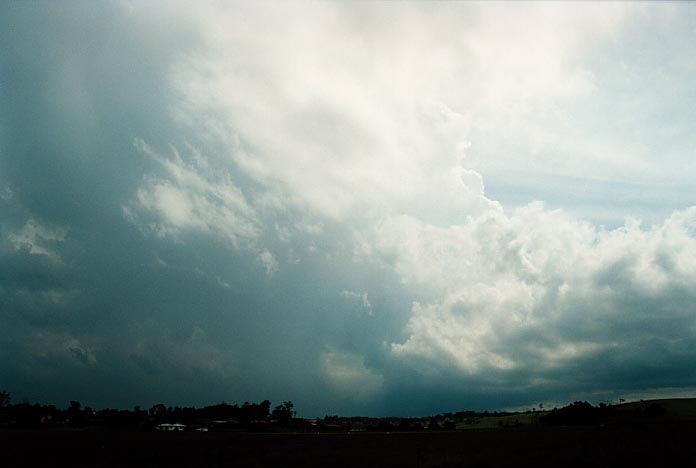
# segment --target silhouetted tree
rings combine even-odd
[[[290,422],[295,413],[294,409],[294,404],[290,401],[284,401],[282,404],[275,407],[272,413],[272,418],[276,420],[280,423],[286,423]]]
[[[69,406],[67,410],[67,414],[71,425],[76,426],[80,426],[84,424],[84,414],[82,410],[81,402],[72,400],[74,401],[70,401]]]
[[[260,418],[264,419],[266,418],[270,415],[270,411],[271,403],[269,400],[264,400],[258,405],[259,407],[259,414]]]
[[[148,413],[150,418],[158,422],[166,419],[167,412],[167,408],[164,404],[161,403],[154,405],[149,409]]]
[[[148,413],[148,412],[144,410],[138,405],[133,408],[134,420],[138,422],[136,423],[141,423],[145,421],[147,419]]]
[[[602,403],[598,407],[594,407],[589,403],[585,401],[577,401],[569,405],[560,409],[555,409],[550,413],[544,416],[539,420],[542,424],[559,425],[577,425],[594,424],[606,418],[611,413],[612,408]]]

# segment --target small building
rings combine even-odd
[[[156,429],[160,431],[183,431],[186,429],[186,425],[179,423],[163,423],[158,425],[157,424]]]

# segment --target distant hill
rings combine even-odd
[[[601,403],[596,407],[584,401],[577,401],[565,407],[549,412],[538,419],[539,424],[561,426],[570,425],[574,426],[585,425],[617,425],[655,423],[683,423],[696,421],[696,399],[689,398],[685,399],[665,399],[645,400],[615,405],[608,405]]]
[[[613,406],[614,411],[618,416],[636,415],[640,414],[650,416],[659,416],[662,420],[669,421],[696,421],[696,398],[676,398],[672,399],[664,399],[644,400],[636,402],[625,403]]]

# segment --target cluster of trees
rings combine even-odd
[[[539,419],[540,424],[553,425],[590,425],[600,423],[608,419],[613,414],[613,407],[602,402],[596,407],[585,401],[577,401],[569,405],[559,409],[555,409]]]
[[[507,412],[479,412],[469,410],[465,411],[440,413],[425,417],[401,418],[341,417],[337,415],[327,415],[319,421],[321,427],[328,429],[332,428],[351,429],[360,428],[369,431],[408,431],[441,430],[454,430],[458,423],[469,423],[473,420],[493,416],[504,416],[514,414]]]
[[[236,421],[240,423],[249,423],[255,421],[264,421],[271,420],[281,423],[288,423],[294,415],[294,404],[290,401],[286,401],[276,407],[271,411],[271,403],[268,399],[258,403],[252,403],[246,402],[242,405],[222,403],[215,405],[200,408],[192,407],[168,407],[163,404],[154,405],[148,412],[149,419],[157,423],[171,423],[178,422],[189,424],[202,420],[219,421]]]
[[[154,428],[161,424],[178,423],[194,428],[199,427],[253,429],[264,427],[297,425],[307,429],[309,425],[318,430],[345,430],[357,429],[371,431],[398,431],[455,430],[457,423],[490,416],[506,416],[514,413],[497,413],[466,411],[447,413],[421,418],[383,418],[327,416],[323,418],[304,422],[294,420],[294,405],[290,400],[273,407],[269,400],[253,403],[246,402],[241,405],[224,403],[202,407],[172,407],[159,403],[146,410],[138,406],[131,410],[107,409],[96,410],[72,400],[64,410],[52,405],[31,404],[26,402],[13,404],[10,393],[0,390],[0,427],[14,427],[23,428],[67,426],[72,427],[94,426]],[[618,416],[612,406],[601,403],[596,407],[585,401],[577,401],[567,406],[553,410],[540,417],[538,422],[543,425],[590,425],[602,423]],[[667,411],[656,402],[630,412],[622,411],[624,417],[639,413],[643,416],[660,417]]]
[[[164,423],[179,423],[192,426],[206,426],[211,425],[246,428],[262,425],[290,425],[295,415],[294,404],[290,401],[285,401],[271,409],[271,403],[268,399],[258,403],[228,404],[224,402],[216,405],[201,407],[172,407],[159,403],[146,410],[137,405],[131,410],[107,409],[95,410],[76,401],[71,401],[65,409],[58,408],[54,405],[45,405],[24,403],[12,404],[10,392],[0,391],[0,427],[45,427],[68,426],[74,427],[93,426],[122,427],[121,426],[151,428]]]

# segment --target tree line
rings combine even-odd
[[[295,415],[294,404],[288,400],[274,407],[268,399],[258,403],[229,404],[224,402],[214,405],[201,407],[188,407],[170,406],[160,403],[146,409],[136,406],[131,410],[107,408],[96,410],[88,406],[84,406],[78,401],[70,401],[67,407],[59,408],[54,405],[31,404],[27,402],[13,403],[9,392],[0,391],[0,427],[14,428],[67,427],[101,426],[110,427],[130,427],[155,428],[159,425],[176,423],[192,427],[209,427],[231,429],[236,428],[245,429],[276,425],[282,426],[292,424]]]
[[[136,406],[130,410],[108,408],[96,410],[77,401],[70,401],[67,407],[59,408],[54,405],[33,404],[26,402],[13,404],[10,392],[0,391],[0,428],[98,427],[156,429],[168,425],[184,426],[188,429],[235,430],[263,430],[275,427],[317,431],[356,430],[377,431],[410,431],[455,430],[459,424],[465,424],[490,417],[499,417],[520,414],[515,412],[462,411],[425,417],[405,418],[396,417],[380,418],[371,417],[327,415],[322,418],[304,420],[295,418],[294,404],[289,400],[273,407],[269,399],[257,403],[229,404],[225,402],[203,407],[174,407],[159,403],[147,409]],[[596,407],[585,401],[577,401],[564,407],[538,413],[536,424],[549,426],[568,425],[591,425],[602,424],[619,416],[625,417],[646,416],[654,418],[662,417],[667,411],[655,402],[631,411],[622,410],[619,415],[613,406],[601,403]]]

